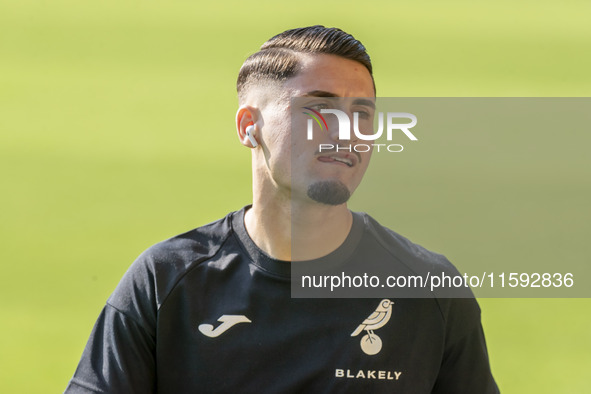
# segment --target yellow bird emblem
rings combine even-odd
[[[392,308],[393,302],[387,299],[383,299],[374,312],[359,325],[351,335],[353,337],[359,335],[364,329],[367,333],[361,340],[361,349],[367,354],[372,355],[376,354],[381,350],[382,344],[381,340],[373,331],[378,329],[387,324],[390,319],[392,312]]]

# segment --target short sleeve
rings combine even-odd
[[[489,360],[485,339],[480,317],[480,309],[475,299],[456,299],[450,300],[447,318],[446,337],[446,342],[442,362],[438,376],[431,394],[447,393],[468,394],[476,393],[481,394],[496,394],[500,392],[492,375]]]
[[[65,391],[66,394],[89,393],[152,393],[155,389],[155,339],[141,325],[112,306],[108,303],[101,313],[94,327],[76,371]]]

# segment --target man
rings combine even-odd
[[[474,299],[321,299],[291,298],[291,261],[319,267],[360,260],[370,247],[402,270],[420,270],[431,264],[454,270],[443,256],[431,253],[376,223],[370,216],[349,212],[346,201],[361,181],[369,162],[370,152],[317,151],[318,142],[338,142],[336,132],[315,133],[313,140],[292,138],[292,112],[294,125],[303,124],[304,117],[290,98],[303,98],[305,107],[319,111],[330,97],[339,97],[349,110],[372,107],[371,100],[351,99],[376,97],[370,59],[361,43],[339,29],[315,26],[286,31],[265,43],[259,52],[246,59],[238,78],[239,109],[235,120],[241,144],[252,149],[253,204],[222,219],[155,245],[142,254],[125,275],[99,317],[76,372],[65,392],[72,393],[104,392],[115,393],[189,393],[202,392],[255,393],[390,392],[401,393],[498,393],[490,371],[478,307]]]

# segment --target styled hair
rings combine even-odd
[[[273,37],[263,44],[259,51],[247,58],[240,70],[237,82],[237,90],[240,100],[249,86],[262,80],[268,80],[282,82],[294,76],[299,72],[300,66],[299,54],[331,54],[355,61],[366,67],[373,79],[372,64],[364,46],[351,35],[337,28],[329,28],[319,25],[288,30]]]

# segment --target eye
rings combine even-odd
[[[355,111],[360,115],[358,115],[360,119],[369,119],[371,117],[371,113],[369,111],[365,111],[361,110],[363,111]]]
[[[374,110],[366,106],[356,106],[352,108],[353,112],[358,114],[359,118],[360,119],[367,120],[372,118],[374,114]]]
[[[307,106],[308,107],[313,109],[317,111],[319,111],[322,109],[328,109],[329,107],[328,103],[320,102],[318,103],[313,103]]]

